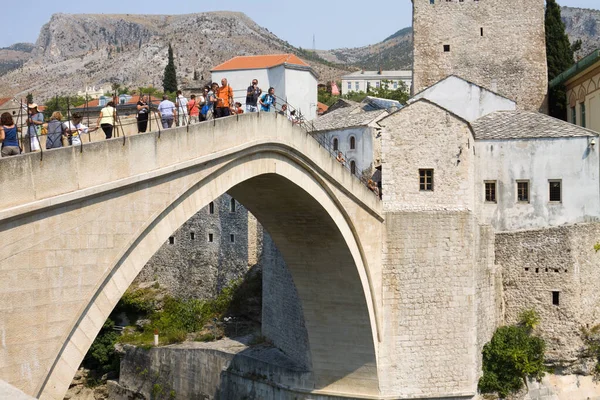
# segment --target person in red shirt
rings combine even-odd
[[[198,123],[199,121],[199,112],[200,114],[199,104],[197,100],[195,94],[191,94],[190,100],[187,105],[190,118],[190,123]]]
[[[235,102],[234,107],[232,107],[231,112],[235,114],[243,114],[244,112],[243,107],[242,109],[242,104],[239,102]]]

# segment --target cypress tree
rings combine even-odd
[[[548,76],[550,81],[573,65],[574,61],[573,49],[565,30],[565,26],[561,18],[561,12],[560,7],[555,0],[546,0],[545,23]],[[560,119],[566,120],[566,91],[564,85],[559,85],[549,90],[549,114]]]
[[[168,54],[168,63],[165,68],[163,80],[163,88],[165,92],[173,92],[177,91],[177,84],[176,71],[174,62],[173,51],[171,46],[169,43]]]

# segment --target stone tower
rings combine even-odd
[[[456,75],[516,101],[519,109],[542,111],[546,109],[547,79],[544,15],[544,0],[413,0],[414,58],[413,90],[417,93],[449,75]]]

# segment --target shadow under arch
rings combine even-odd
[[[39,393],[42,398],[54,398],[50,393],[56,393],[69,384],[72,374],[65,373],[65,369],[75,371],[74,363],[66,360],[76,347],[81,351],[88,348],[93,340],[82,332],[91,325],[99,328],[121,296],[149,259],[176,229],[194,214],[223,193],[228,192],[249,209],[270,233],[282,253],[291,272],[301,300],[309,339],[315,388],[339,393],[378,394],[375,318],[368,279],[357,240],[344,214],[330,192],[302,166],[295,160],[276,152],[265,151],[248,155],[235,159],[192,186],[148,224],[127,247],[119,261],[110,271],[79,318],[60,351]]]

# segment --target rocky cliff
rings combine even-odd
[[[567,32],[572,43],[579,39],[582,39],[582,49],[576,55],[576,57],[582,57],[588,54],[592,51],[600,47],[600,10],[568,7],[562,7],[561,10],[562,19],[565,24]]]
[[[267,30],[259,26],[244,14],[232,12],[212,12],[186,15],[81,15],[55,14],[43,27],[29,59],[22,66],[0,77],[0,93],[4,95],[24,95],[31,90],[36,100],[44,100],[56,94],[74,93],[88,86],[116,83],[133,88],[151,85],[162,88],[162,75],[167,62],[167,50],[169,43],[173,46],[179,84],[192,85],[195,76],[200,79],[210,79],[210,68],[234,56],[291,52],[302,56],[317,70],[323,81],[341,76],[346,70],[290,45]]]

